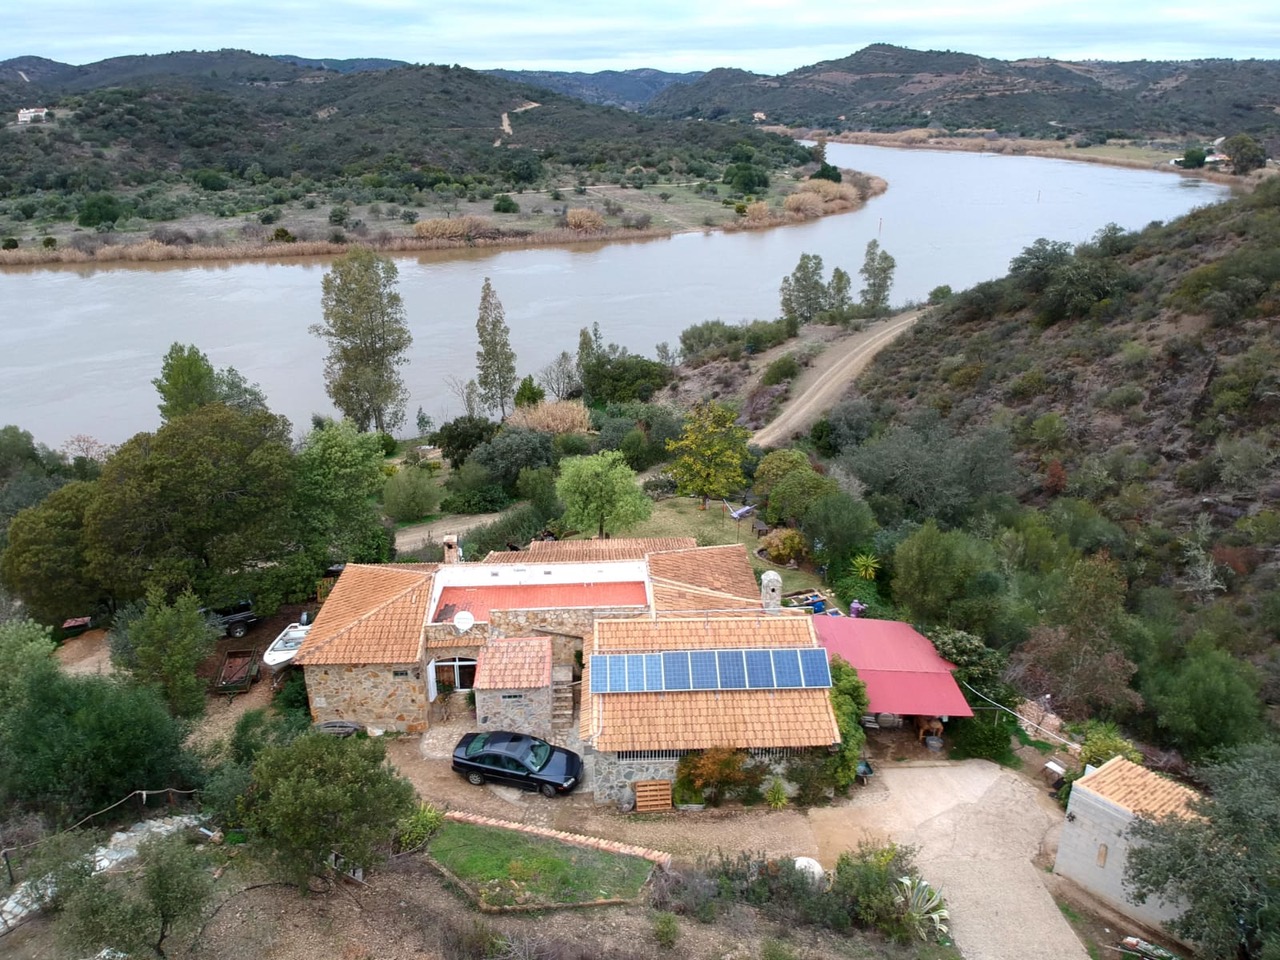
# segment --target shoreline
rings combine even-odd
[[[254,241],[215,245],[168,245],[148,238],[103,246],[90,253],[70,247],[0,251],[0,271],[14,273],[90,266],[121,269],[136,265],[189,264],[194,266],[258,262],[271,263],[335,257],[360,246],[393,256],[442,251],[512,249],[657,240],[691,233],[736,232],[760,230],[800,224],[861,209],[872,199],[888,190],[888,182],[882,178],[856,171],[846,171],[862,179],[868,187],[854,200],[831,201],[818,215],[802,215],[789,210],[768,210],[765,217],[744,216],[723,225],[679,228],[658,227],[639,229],[618,226],[592,231],[579,231],[568,228],[522,232],[462,240],[400,236],[387,239],[360,238],[344,243],[329,241],[306,241],[288,242]]]
[[[946,152],[986,153],[1004,156],[1038,157],[1109,166],[1125,169],[1137,169],[1168,173],[1207,181],[1249,192],[1257,185],[1259,177],[1253,174],[1242,177],[1208,169],[1187,170],[1148,158],[1111,156],[1085,153],[1089,148],[1065,147],[1061,142],[1022,138],[987,140],[982,138],[951,135],[937,136],[926,130],[912,130],[893,133],[857,132],[849,131],[831,136],[820,130],[780,127],[772,129],[798,139],[812,140],[824,136],[828,143]]]

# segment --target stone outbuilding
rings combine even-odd
[[[552,739],[552,641],[547,637],[494,639],[480,649],[473,688],[477,723],[480,729],[496,729],[529,734],[544,739]]]
[[[1140,905],[1130,899],[1122,883],[1132,840],[1128,831],[1137,818],[1157,820],[1170,816],[1195,817],[1192,805],[1199,795],[1193,790],[1121,757],[1116,757],[1091,770],[1073,784],[1054,869],[1118,911],[1155,931],[1182,912],[1180,906],[1152,898]]]

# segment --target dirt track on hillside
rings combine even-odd
[[[924,311],[915,310],[897,315],[870,327],[861,333],[829,346],[795,382],[789,399],[776,419],[755,433],[752,442],[761,447],[775,446],[808,429],[839,400],[850,383],[884,347],[913,326]]]

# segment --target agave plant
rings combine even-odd
[[[895,884],[894,901],[902,916],[904,924],[925,942],[932,937],[940,938],[948,933],[949,913],[940,892],[919,876],[907,876],[899,879]]]
[[[862,553],[852,557],[852,564],[855,574],[863,580],[875,580],[880,568],[880,562],[874,554]]]

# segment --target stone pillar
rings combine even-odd
[[[782,578],[776,571],[768,570],[763,573],[761,579],[761,595],[762,605],[766,613],[779,613],[781,609]]]

